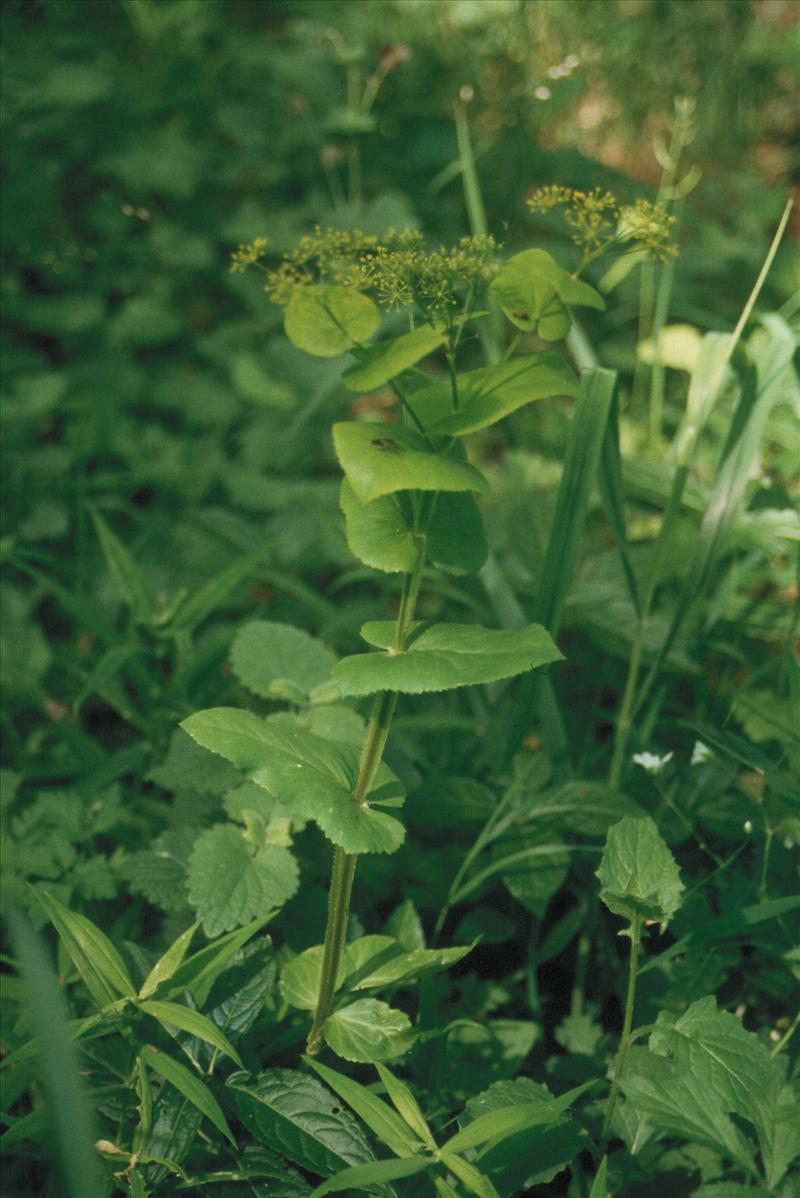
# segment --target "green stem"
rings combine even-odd
[[[335,849],[329,892],[328,912],[321,975],[313,1021],[306,1048],[308,1055],[316,1055],[320,1048],[324,1026],[329,1014],[345,943],[357,855],[347,853],[339,846]],[[354,802],[363,805],[371,789],[383,755],[397,700],[396,692],[380,692],[375,699],[360,758],[356,781],[352,794]],[[426,543],[423,533],[418,538],[418,557],[413,571],[406,579],[396,625],[395,652],[402,652],[418,596],[424,564]]]
[[[322,968],[313,1023],[307,1044],[307,1053],[314,1056],[319,1050],[323,1028],[329,1013],[345,942],[357,855],[347,853],[337,845],[335,850],[329,892],[328,914],[325,937]],[[353,797],[355,802],[362,803],[370,789],[382,757],[396,701],[396,693],[383,692],[376,696],[362,751]]]
[[[630,927],[631,943],[627,992],[622,1033],[618,1048],[613,1079],[601,1135],[600,1154],[604,1154],[619,1092],[626,1054],[630,1045],[636,986],[640,940],[641,922],[640,917],[635,915]]]

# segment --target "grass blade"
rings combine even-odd
[[[79,1072],[77,1056],[69,1030],[66,1006],[56,977],[39,939],[25,916],[13,911],[9,913],[9,925],[21,971],[26,983],[28,1006],[35,1031],[40,1065],[40,1074],[46,1098],[53,1149],[58,1165],[66,1198],[84,1198],[89,1194],[101,1194],[105,1192],[93,1146],[96,1136],[92,1114]]]

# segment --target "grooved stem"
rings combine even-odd
[[[619,1092],[625,1059],[631,1038],[640,942],[641,920],[637,914],[632,921],[630,930],[631,940],[628,981],[622,1034],[618,1047],[612,1084],[601,1135],[601,1154],[605,1151],[614,1112]]]

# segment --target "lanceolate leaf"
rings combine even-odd
[[[443,382],[415,392],[408,402],[428,433],[432,435],[464,435],[494,424],[510,413],[533,401],[554,396],[578,396],[579,382],[562,357],[555,353],[541,353],[518,357],[478,369],[460,376],[458,380],[458,408],[454,409],[450,382]]]
[[[338,745],[303,730],[291,717],[273,716],[263,720],[251,713],[231,708],[216,708],[191,715],[182,725],[200,744],[227,758],[253,781],[269,789],[292,816],[315,819],[327,837],[350,853],[394,851],[404,839],[404,830],[398,820],[353,801],[352,790],[356,779],[359,751],[355,745],[343,743]],[[375,791],[396,780],[387,767],[381,766],[375,778]]]
[[[431,1157],[414,1156],[397,1159],[384,1160],[350,1168],[342,1171],[315,1189],[309,1198],[323,1198],[324,1195],[345,1190],[355,1194],[363,1191],[364,1187],[412,1176],[432,1167],[435,1163]]]
[[[236,1050],[216,1025],[199,1012],[177,1003],[150,1000],[139,1003],[139,1009],[150,1015],[164,1025],[171,1025],[203,1040],[225,1053],[243,1069],[243,1064]]]
[[[405,1012],[394,1009],[380,1000],[364,998],[337,1010],[327,1020],[324,1030],[324,1037],[329,1046],[347,1061],[368,1063],[391,1060],[407,1051],[414,1039],[409,1019]]]
[[[167,1054],[151,1046],[146,1046],[142,1051],[142,1058],[147,1065],[162,1076],[174,1086],[204,1115],[216,1126],[235,1148],[236,1144],[223,1112],[210,1090],[190,1070]]]
[[[405,1121],[380,1098],[371,1091],[354,1080],[323,1065],[311,1058],[304,1058],[305,1062],[350,1106],[361,1119],[390,1150],[400,1157],[413,1156],[420,1146],[420,1141],[410,1130]],[[383,1072],[384,1066],[378,1066]]]
[[[486,479],[475,467],[443,452],[438,452],[416,430],[397,424],[360,421],[334,424],[333,429],[334,446],[341,466],[358,498],[364,503],[398,491],[412,490],[461,492],[466,491],[485,492],[489,489]]]
[[[409,499],[403,491],[381,497],[370,502],[361,502],[346,478],[342,484],[340,503],[345,516],[348,547],[359,559],[373,568],[391,572],[411,572],[416,562],[417,548]],[[434,510],[426,530],[427,559],[435,566],[452,573],[476,573],[482,566],[488,552],[482,517],[474,498],[470,493],[440,492],[437,497]]]
[[[264,1071],[255,1078],[243,1073],[235,1074],[228,1081],[240,1117],[255,1138],[270,1147],[279,1147],[282,1154],[303,1168],[324,1177],[335,1173],[345,1167],[374,1161],[375,1157],[357,1121],[340,1107],[338,1100],[316,1079],[298,1071],[285,1069]]]
[[[76,968],[95,1002],[102,1008],[121,997],[134,997],[135,990],[125,965],[117,950],[105,934],[83,915],[70,911],[51,895],[42,889],[37,889],[35,893],[51,920]]]
[[[299,348],[312,355],[322,357],[335,357],[349,350],[355,343],[365,340],[377,329],[380,319],[380,312],[372,300],[352,289],[334,285],[315,285],[299,288],[288,304],[285,315],[285,329],[290,341]]]
[[[379,342],[361,351],[358,362],[344,373],[343,380],[350,389],[357,392],[365,392],[377,388],[415,364],[444,343],[445,331],[440,327],[426,324],[390,340]]]
[[[342,659],[331,674],[342,695],[358,696],[386,690],[408,693],[420,693],[496,681],[563,658],[546,630],[537,624],[520,629],[496,631],[471,625],[445,624],[415,629],[407,650],[399,655],[391,649],[395,626],[389,622],[367,623],[362,629],[364,639],[388,652],[356,655]]]
[[[597,875],[601,884],[601,899],[611,911],[628,919],[658,920],[666,924],[679,907],[684,887],[675,860],[661,837],[655,824],[649,817],[625,817],[609,829],[605,849]]]
[[[553,1124],[559,1121],[563,1114],[595,1082],[588,1082],[574,1088],[558,1098],[545,1101],[518,1103],[492,1110],[474,1120],[454,1135],[444,1146],[448,1151],[462,1152],[490,1141],[495,1143],[507,1136],[530,1127]]]

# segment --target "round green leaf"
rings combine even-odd
[[[473,465],[435,449],[415,430],[396,424],[360,421],[339,423],[333,426],[334,445],[341,466],[358,498],[364,503],[398,491],[413,490],[462,492],[466,491],[487,492],[489,483]]]
[[[231,663],[234,673],[249,690],[265,698],[291,698],[298,693],[300,701],[313,689],[327,680],[335,660],[334,654],[320,641],[299,628],[274,621],[253,620],[243,625],[237,633],[231,651]]]
[[[347,351],[356,343],[364,340],[374,333],[380,321],[380,311],[370,298],[350,288],[335,285],[319,284],[298,288],[287,306],[285,317],[285,332],[295,346],[314,356],[335,357]]]
[[[340,502],[345,518],[348,547],[361,561],[373,568],[389,572],[411,572],[416,562],[417,548],[410,506],[403,492],[381,497],[367,503],[361,502],[346,479],[342,483]],[[441,492],[426,532],[428,560],[437,567],[452,573],[476,573],[484,563],[488,551],[482,516],[473,495],[465,492]]]
[[[410,1022],[406,1013],[394,1009],[384,1002],[369,998],[359,1000],[333,1013],[326,1022],[323,1035],[328,1045],[344,1059],[353,1062],[369,1063],[390,1060],[406,1052],[414,1040]]]

